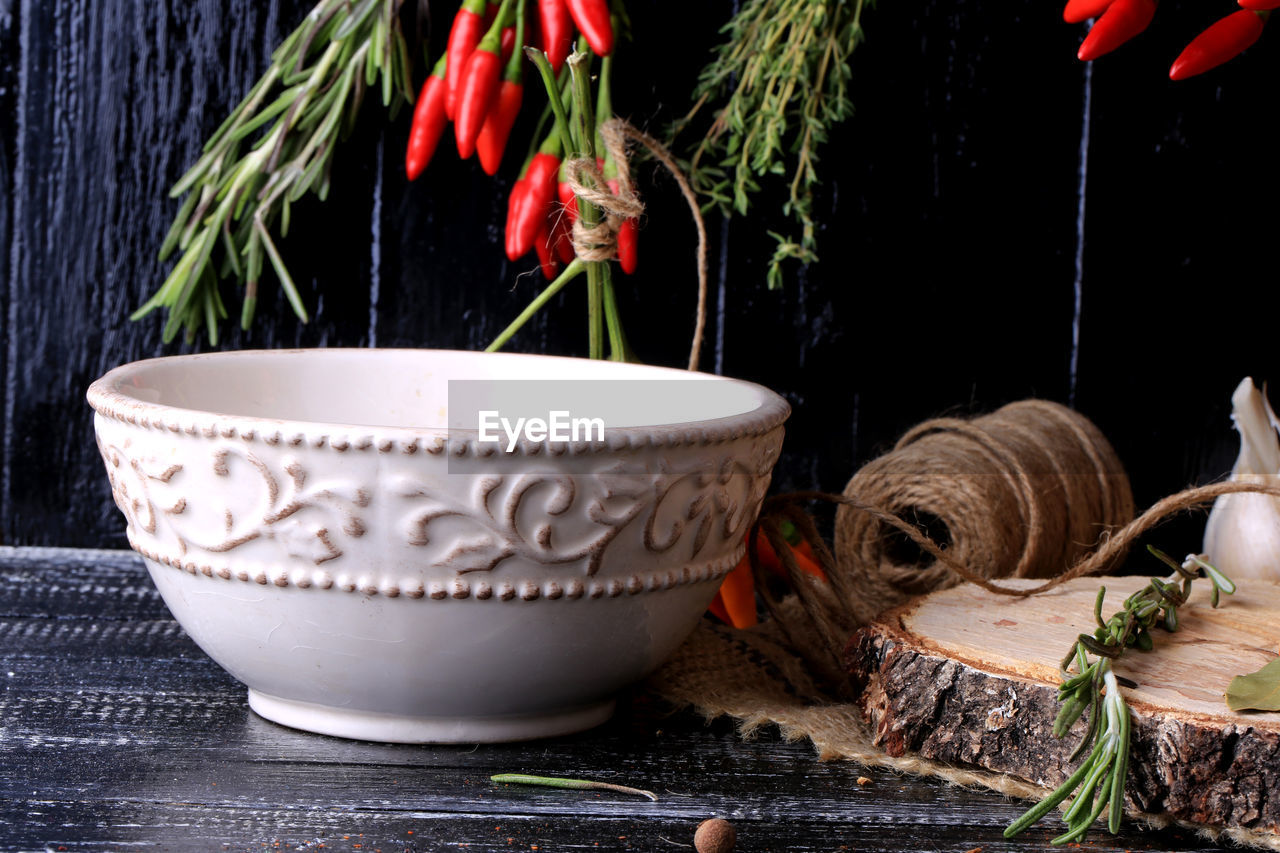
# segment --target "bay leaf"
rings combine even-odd
[[[1234,711],[1249,710],[1272,711],[1280,710],[1280,657],[1271,661],[1255,673],[1234,677],[1229,685],[1225,696],[1228,707]]]

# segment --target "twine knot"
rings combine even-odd
[[[592,158],[574,158],[565,164],[567,182],[576,196],[598,208],[603,214],[602,220],[589,227],[579,215],[574,221],[571,238],[576,257],[586,262],[606,262],[616,257],[618,233],[624,221],[638,218],[646,211],[632,183],[629,156],[629,142],[638,142],[667,169],[679,185],[689,207],[698,235],[697,257],[698,297],[695,331],[689,359],[689,370],[697,369],[706,320],[707,278],[707,237],[700,204],[687,178],[669,150],[657,140],[620,118],[612,118],[601,125],[599,130],[605,149],[617,168],[617,193],[611,192],[598,164]]]
[[[603,219],[593,225],[588,225],[580,214],[573,222],[572,241],[576,255],[580,260],[598,262],[610,260],[616,256],[618,232],[626,219],[638,219],[644,212],[644,206],[634,188],[630,175],[627,140],[623,120],[614,118],[600,126],[600,133],[608,156],[616,166],[617,193],[612,192],[595,159],[583,157],[572,159],[566,165],[567,181],[576,196],[598,208],[603,215]]]

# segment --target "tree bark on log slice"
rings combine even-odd
[[[894,757],[912,753],[935,761],[976,766],[1013,775],[1050,788],[1060,785],[1075,767],[1067,762],[1086,727],[1082,718],[1064,740],[1051,737],[1057,709],[1058,666],[1079,633],[1094,630],[1093,605],[1100,582],[1108,587],[1103,618],[1120,609],[1125,598],[1146,584],[1145,577],[1082,578],[1026,600],[997,596],[969,584],[937,592],[885,613],[854,635],[846,651],[846,666],[860,693],[859,701],[881,747]],[[1280,836],[1280,713],[1231,712],[1222,699],[1232,676],[1253,672],[1275,657],[1280,636],[1280,585],[1247,579],[1234,596],[1223,596],[1219,609],[1210,608],[1207,581],[1197,582],[1190,601],[1179,609],[1179,631],[1154,630],[1154,652],[1130,650],[1114,663],[1115,673],[1139,684],[1136,689],[1122,688],[1134,715],[1131,762],[1126,797],[1129,811],[1221,828],[1238,828]],[[1032,586],[1039,581],[1002,581]]]

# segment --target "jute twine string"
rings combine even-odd
[[[592,158],[575,158],[567,161],[565,170],[568,182],[575,195],[597,207],[605,217],[593,226],[588,226],[580,215],[574,220],[572,239],[576,257],[584,261],[595,262],[609,261],[617,255],[617,233],[626,219],[639,219],[646,209],[636,193],[631,177],[628,143],[639,143],[666,168],[676,181],[689,207],[698,235],[697,255],[698,295],[695,327],[688,366],[690,370],[697,370],[706,325],[708,268],[706,228],[696,194],[675,158],[661,142],[620,118],[613,118],[600,125],[599,132],[606,150],[617,167],[618,193],[612,193],[597,163]]]
[[[943,419],[927,422],[908,432],[893,450],[856,473],[843,495],[805,491],[768,498],[753,529],[768,540],[786,569],[791,593],[778,590],[758,559],[752,534],[748,553],[769,618],[753,629],[737,630],[704,620],[692,637],[650,681],[651,689],[674,704],[693,706],[709,718],[730,714],[745,737],[772,724],[789,740],[810,739],[822,760],[843,759],[1025,798],[1042,798],[1047,789],[1011,776],[946,765],[911,755],[892,757],[879,748],[845,677],[840,654],[853,631],[884,607],[936,585],[970,581],[993,593],[1021,597],[1044,592],[1072,579],[1113,569],[1134,543],[1170,516],[1208,505],[1220,495],[1248,492],[1280,497],[1280,487],[1254,482],[1222,482],[1190,488],[1159,500],[1135,519],[1129,485],[1110,445],[1088,420],[1053,403],[1026,401],[974,420]],[[1138,812],[1134,816],[1152,826],[1180,825],[1212,838],[1227,837],[1240,843],[1280,850],[1276,835],[1235,828],[1219,829],[1173,821],[1166,816]],[[799,568],[781,533],[787,521],[809,542],[828,579],[820,582]],[[815,501],[837,505],[835,551],[827,547],[807,510]],[[1046,582],[1029,589],[1013,589],[992,579],[1005,576],[1044,577]],[[948,541],[936,541],[916,524],[926,512],[937,521],[928,528]],[[919,549],[915,559],[903,558],[902,538]]]
[[[1094,549],[1099,539],[1133,519],[1134,505],[1129,482],[1111,445],[1091,421],[1062,405],[1042,400],[1025,400],[972,420],[949,418],[926,421],[904,434],[893,450],[858,470],[850,481],[836,519],[835,550],[856,574],[852,582],[860,621],[920,593],[965,580],[984,581],[990,577],[1054,577]],[[938,542],[916,540],[917,526],[904,521],[930,520],[930,532],[947,546],[944,555]],[[904,535],[916,548],[905,547]]]

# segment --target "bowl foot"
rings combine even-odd
[[[589,705],[544,714],[496,717],[412,717],[328,706],[276,697],[249,688],[248,699],[250,708],[264,718],[286,726],[316,733],[360,740],[400,743],[494,743],[560,736],[585,730],[606,722],[614,713],[616,701],[612,699]]]

